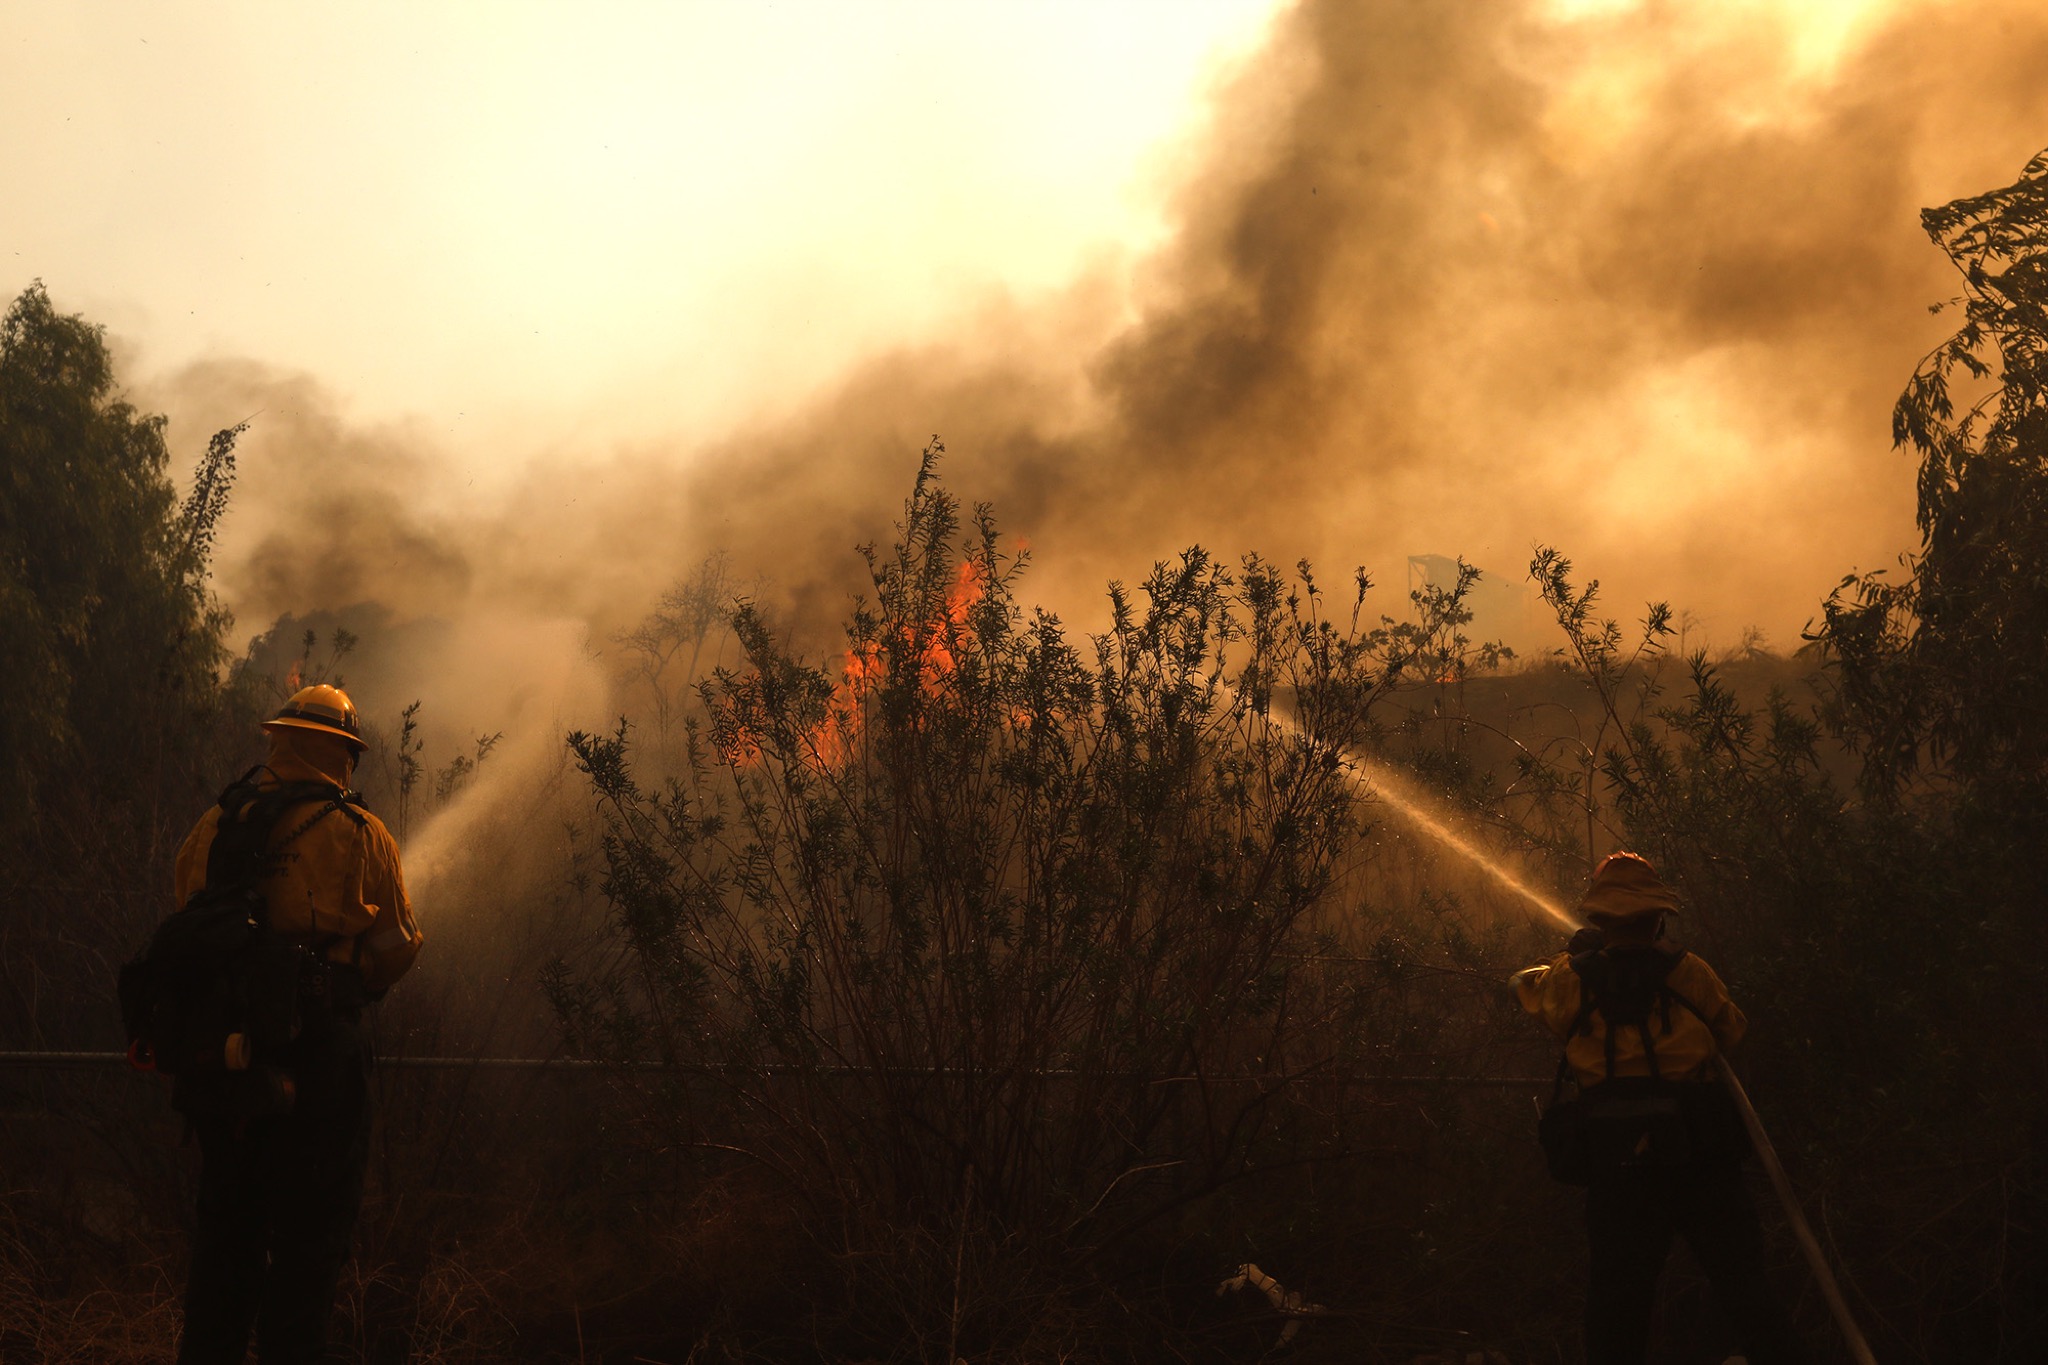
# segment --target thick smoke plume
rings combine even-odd
[[[1901,5],[1871,12],[1834,50],[1815,49],[1794,8],[1638,4],[1567,18],[1539,5],[1308,0],[1279,18],[1267,48],[1222,90],[1178,197],[1179,237],[1129,283],[1085,280],[1054,306],[997,308],[963,321],[951,344],[868,357],[833,392],[742,430],[656,449],[533,454],[512,487],[468,498],[422,433],[359,430],[311,380],[220,362],[178,377],[156,400],[196,429],[258,412],[219,581],[245,622],[378,603],[396,619],[490,620],[501,648],[515,618],[542,624],[480,672],[511,682],[580,622],[597,670],[610,641],[714,547],[825,650],[847,593],[861,586],[855,544],[885,538],[927,436],[944,434],[949,482],[1032,545],[1037,598],[1086,621],[1105,578],[1132,578],[1187,544],[1315,561],[1335,581],[1362,563],[1399,595],[1404,555],[1457,554],[1516,581],[1535,541],[1562,546],[1627,615],[1652,596],[1692,609],[1723,644],[1754,623],[1785,648],[1842,573],[1882,567],[1913,544],[1910,462],[1889,446],[1889,405],[1921,353],[1950,326],[1925,310],[1955,287],[1916,223],[1919,208],[2005,182],[2048,137],[2048,12],[2033,5]]]
[[[1081,588],[1194,542],[1387,570],[1409,552],[1459,553],[1516,576],[1533,539],[1559,542],[1608,579],[1690,605],[1729,632],[1762,621],[1782,642],[1836,575],[1904,549],[1910,472],[1888,446],[1889,399],[1941,323],[1922,308],[1953,291],[1916,221],[1918,207],[2003,181],[2048,134],[2048,15],[2033,7],[1910,6],[1873,18],[1831,63],[1802,65],[1793,20],[1766,9],[1649,5],[1566,22],[1528,5],[1306,3],[1281,18],[1268,50],[1218,98],[1208,146],[1180,193],[1181,238],[1137,284],[1135,321],[1091,283],[1050,315],[973,318],[951,346],[874,357],[809,409],[708,444],[542,458],[522,487],[479,508],[434,485],[432,443],[349,428],[309,381],[218,365],[184,378],[175,408],[259,417],[243,489],[243,549],[222,565],[223,586],[250,619],[373,598],[410,612],[448,611],[481,592],[599,618],[629,615],[694,558],[720,543],[793,596],[828,609],[846,582],[854,543],[883,533],[925,435],[946,435],[956,487],[992,501],[1065,587]]]

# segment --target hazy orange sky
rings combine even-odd
[[[0,12],[0,289],[43,278],[57,304],[108,325],[139,401],[172,415],[174,448],[196,456],[211,428],[256,413],[217,568],[244,625],[366,601],[444,620],[511,608],[608,635],[711,548],[724,547],[812,617],[859,584],[855,543],[886,534],[925,436],[946,435],[949,479],[1034,543],[1040,592],[1066,608],[1188,543],[1313,558],[1338,582],[1361,562],[1399,590],[1408,553],[1462,554],[1515,581],[1534,542],[1557,544],[1607,584],[1617,614],[1670,597],[1724,645],[1754,624],[1788,647],[1834,581],[1912,548],[1911,463],[1888,445],[1889,402],[1946,321],[1926,313],[1954,281],[1916,224],[1918,208],[2008,182],[2048,137],[2048,10],[2022,1],[1333,0],[1027,4],[11,6]]]
[[[904,2],[537,4],[20,4],[0,13],[0,289],[43,277],[59,304],[106,324],[142,371],[160,373],[205,357],[240,356],[318,377],[362,423],[416,421],[478,468],[561,441],[592,447],[727,426],[758,404],[791,402],[867,350],[926,339],[993,292],[1029,299],[1092,269],[1116,269],[1166,235],[1165,188],[1208,86],[1263,33],[1273,0],[1153,0],[1128,4]]]

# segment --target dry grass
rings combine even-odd
[[[96,1277],[84,1288],[66,1284],[37,1245],[50,1240],[47,1230],[26,1227],[11,1204],[0,1198],[0,1360],[10,1365],[167,1365],[174,1360],[181,1321],[181,1295],[176,1271],[164,1258],[140,1265],[116,1282]],[[507,1276],[501,1271],[475,1268],[456,1255],[433,1256],[422,1271],[410,1275],[391,1264],[372,1265],[353,1259],[345,1269],[332,1332],[343,1361],[403,1359],[410,1365],[465,1365],[505,1359],[515,1328],[505,1311]]]
[[[137,1267],[123,1287],[100,1282],[82,1292],[66,1292],[56,1283],[10,1203],[0,1199],[0,1357],[13,1365],[158,1365],[173,1360],[180,1301],[171,1276],[160,1261]]]
[[[412,1365],[464,1365],[507,1358],[504,1349],[516,1330],[502,1299],[509,1279],[500,1269],[479,1269],[456,1256],[436,1256],[415,1276],[391,1264],[371,1265],[356,1257],[344,1268],[333,1337],[354,1359],[391,1358],[390,1350],[378,1351],[379,1341],[401,1340],[400,1356]]]

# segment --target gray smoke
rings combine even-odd
[[[1556,543],[1603,580],[1622,615],[1653,595],[1694,609],[1723,643],[1754,622],[1784,647],[1841,573],[1882,566],[1911,545],[1911,463],[1889,448],[1888,407],[1917,358],[1948,324],[1925,309],[1954,288],[1916,223],[1919,207],[2005,182],[2048,135],[2048,13],[2030,5],[1906,5],[1873,22],[1830,70],[1801,71],[1788,33],[1755,16],[1743,25],[1666,3],[1564,23],[1534,5],[1308,0],[1281,18],[1267,50],[1219,99],[1206,151],[1178,194],[1179,237],[1141,276],[1137,321],[1115,328],[1099,281],[1046,309],[968,317],[948,344],[869,357],[833,393],[780,419],[715,440],[538,459],[514,489],[475,506],[436,484],[436,451],[411,433],[352,428],[313,381],[222,362],[172,383],[167,406],[212,423],[261,409],[220,583],[247,620],[376,600],[405,616],[502,609],[588,622],[599,646],[715,546],[798,620],[827,627],[860,580],[854,544],[887,537],[925,438],[945,435],[949,484],[1031,542],[1039,598],[1085,618],[1105,578],[1133,578],[1186,544],[1314,559],[1334,581],[1362,563],[1396,587],[1408,553],[1459,554],[1518,579],[1533,542]]]

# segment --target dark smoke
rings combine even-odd
[[[1835,579],[1911,548],[1911,464],[1889,446],[1888,407],[1917,358],[1947,326],[1924,308],[1954,290],[1916,223],[1919,207],[2005,182],[2048,137],[2048,13],[2033,5],[1904,7],[1872,21],[1830,69],[1801,72],[1782,24],[1663,2],[1567,23],[1534,6],[1310,0],[1281,18],[1267,51],[1218,98],[1204,156],[1179,195],[1180,236],[1139,282],[1137,321],[1112,329],[1101,284],[1079,285],[1062,309],[974,317],[951,345],[872,357],[823,402],[715,442],[536,461],[515,491],[475,507],[436,484],[432,445],[349,426],[311,382],[220,364],[183,377],[168,407],[225,422],[264,408],[251,435],[238,541],[220,564],[223,589],[250,620],[376,599],[405,614],[508,607],[589,621],[602,642],[715,545],[772,582],[771,599],[815,625],[828,624],[859,579],[854,544],[885,537],[925,438],[945,435],[950,483],[1030,541],[1040,566],[1036,596],[1085,615],[1103,579],[1133,576],[1186,544],[1314,559],[1334,581],[1362,562],[1395,586],[1407,553],[1458,554],[1517,579],[1534,541],[1557,543],[1608,584],[1620,613],[1655,595],[1695,609],[1724,643],[1755,622],[1785,647]]]

